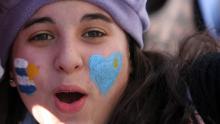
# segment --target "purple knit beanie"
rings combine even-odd
[[[49,4],[53,2],[60,1],[58,0],[0,0],[0,78],[1,80],[1,75],[4,71],[1,67],[5,68],[7,59],[8,58],[9,50],[12,44],[15,39],[17,34],[27,20],[41,7],[47,4]],[[95,5],[99,7],[109,13],[118,25],[133,38],[137,41],[137,44],[141,47],[139,48],[143,48],[143,33],[148,29],[149,25],[149,20],[148,15],[146,11],[146,4],[147,0],[83,0],[85,1]]]

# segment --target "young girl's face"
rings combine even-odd
[[[125,34],[107,13],[95,6],[82,1],[61,1],[43,7],[32,16],[20,31],[15,41],[13,48],[13,70],[16,81],[16,86],[23,101],[26,106],[38,122],[43,123],[55,123],[98,124],[105,123],[118,100],[122,94],[127,84],[129,73],[130,72],[128,43]]]

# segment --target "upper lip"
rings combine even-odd
[[[87,95],[85,94],[87,94],[85,90],[78,86],[74,85],[61,85],[59,86],[53,90],[54,95],[55,94],[61,92],[77,92],[83,94]]]
[[[83,97],[87,96],[87,93],[83,89],[79,87],[74,85],[75,86],[71,85],[71,86],[66,85],[62,85],[54,89],[54,96],[61,101],[69,104],[74,102],[77,101]]]

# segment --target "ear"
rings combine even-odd
[[[15,81],[14,80],[10,80],[10,86],[13,87],[17,87],[17,85]]]
[[[10,78],[9,82],[11,87],[17,87],[17,85],[14,77],[12,72],[8,73],[10,74]]]

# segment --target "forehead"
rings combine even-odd
[[[84,14],[89,13],[100,13],[111,18],[111,16],[102,9],[92,4],[88,3],[84,1],[74,0],[66,0],[64,1],[59,1],[45,6],[41,8],[34,14],[32,18],[44,16],[52,16],[56,18],[57,17],[63,18],[70,17],[74,17],[76,19],[80,17]]]

